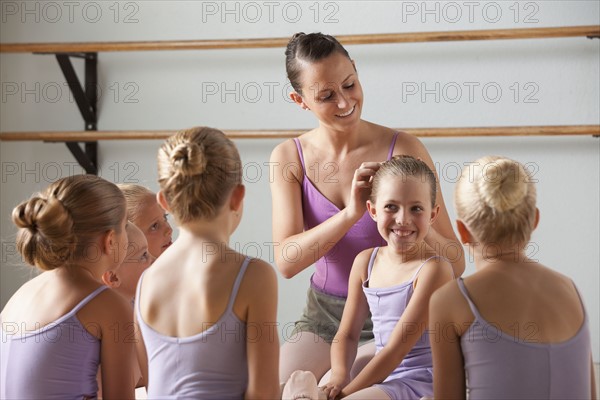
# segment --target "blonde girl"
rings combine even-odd
[[[596,399],[588,320],[580,295],[571,279],[552,270],[527,256],[526,247],[539,221],[539,211],[536,207],[536,188],[527,170],[518,162],[504,157],[486,156],[465,167],[454,192],[458,230],[461,240],[469,249],[477,270],[475,274],[448,284],[435,293],[431,300],[430,326],[435,327],[437,340],[432,342],[434,360],[435,398],[465,398],[468,391],[470,399],[543,399]]]
[[[433,394],[432,360],[428,328],[429,299],[434,291],[454,277],[452,264],[437,254],[424,240],[439,214],[439,206],[436,202],[436,181],[434,173],[424,162],[409,156],[398,156],[381,164],[373,180],[373,186],[367,208],[387,246],[362,251],[356,258],[350,275],[348,299],[343,314],[341,324],[331,348],[331,375],[323,389],[329,399],[341,398],[362,399],[417,399]],[[357,375],[351,370],[357,350],[361,326],[370,311],[372,315],[376,354]]]
[[[172,243],[172,235],[173,231],[167,219],[167,214],[159,205],[156,198],[156,194],[144,186],[133,184],[118,184],[119,187],[125,196],[127,203],[127,211],[128,219],[142,231],[146,238],[150,254],[155,258],[159,257]]]
[[[169,397],[203,399],[273,399],[279,397],[278,370],[279,342],[275,329],[277,302],[277,285],[275,273],[270,265],[260,259],[251,259],[234,251],[229,245],[230,236],[241,222],[245,189],[242,183],[241,161],[235,145],[220,131],[209,128],[195,128],[178,132],[161,146],[158,157],[160,191],[158,197],[161,206],[173,215],[179,228],[179,237],[141,277],[136,298],[135,313],[141,331],[139,354],[148,361],[148,398]]]

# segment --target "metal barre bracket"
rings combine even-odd
[[[40,54],[54,54],[78,107],[85,124],[84,129],[87,131],[97,131],[97,102],[98,98],[97,91],[97,65],[98,53],[37,53]],[[80,165],[89,174],[98,175],[97,152],[98,148],[97,141],[91,141],[89,142],[83,142],[84,148],[83,150],[78,142],[65,142],[67,147]],[[85,87],[82,86],[79,80],[71,62],[71,57],[78,58],[83,58],[85,62]]]

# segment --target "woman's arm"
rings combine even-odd
[[[349,205],[335,215],[312,229],[304,231],[301,183],[303,178],[302,169],[294,142],[290,140],[278,145],[272,153],[270,163],[270,180],[272,199],[272,214],[274,250],[275,262],[283,277],[291,278],[314,263],[331,249],[362,216],[366,210],[366,201],[370,191],[369,179],[379,167],[379,163],[364,163],[355,173],[352,186],[352,199]]]
[[[341,392],[343,397],[381,382],[385,380],[403,360],[423,334],[428,327],[429,300],[433,292],[444,284],[452,279],[451,266],[444,260],[434,259],[427,262],[419,274],[415,286],[414,292],[405,311],[396,325],[387,344],[365,367],[354,380],[349,383]]]
[[[350,380],[350,372],[353,364],[356,357],[359,340],[362,328],[369,314],[369,309],[367,301],[362,288],[363,282],[367,279],[368,271],[368,262],[374,249],[367,249],[358,254],[353,264],[349,279],[349,284],[348,295],[339,328],[332,343],[331,350],[331,376],[330,381],[324,386],[324,391],[330,399],[334,399],[348,383]]]
[[[247,327],[246,347],[248,368],[248,385],[245,395],[245,399],[276,399],[280,397],[279,373],[279,338],[277,330],[277,280],[276,275],[271,266],[262,260],[253,260],[249,266],[240,289],[241,297],[248,300],[248,308],[246,321]]]
[[[98,315],[100,327],[102,334],[101,340],[100,363],[102,382],[102,395],[104,400],[117,399],[135,399],[135,392],[134,372],[136,359],[134,345],[135,337],[130,304],[120,295],[110,290],[106,290],[99,296],[105,296],[103,300],[102,309],[98,309]]]
[[[394,154],[407,154],[420,159],[426,163],[435,174],[437,182],[437,191],[436,202],[440,209],[438,215],[425,239],[426,243],[439,255],[449,260],[452,264],[454,272],[456,278],[461,276],[465,269],[465,261],[463,248],[454,231],[446,208],[441,189],[440,180],[433,162],[427,150],[424,146],[416,137],[400,132],[394,152]]]
[[[430,303],[430,317],[429,321],[430,330],[436,334],[430,336],[433,357],[434,373],[434,399],[466,399],[466,391],[464,361],[461,348],[461,337],[465,324],[457,322],[455,316],[457,307],[464,306],[468,307],[455,282],[451,282],[441,288],[433,294]]]

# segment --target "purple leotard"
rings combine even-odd
[[[139,302],[143,273],[138,284],[136,298],[138,303],[135,307],[148,358],[148,399],[208,399],[223,400],[234,399],[239,400],[244,398],[248,380],[248,371],[246,353],[246,324],[235,315],[233,307],[241,282],[251,259],[245,258],[234,284],[226,310],[217,322],[201,333],[183,338],[162,335],[146,324],[142,318]],[[208,321],[204,325],[212,325]]]
[[[328,252],[315,263],[316,270],[311,278],[311,286],[321,292],[340,297],[347,297],[349,276],[355,257],[362,251],[368,248],[385,245],[385,241],[380,236],[376,224],[366,211],[361,219],[354,225],[348,231]],[[340,212],[339,208],[323,195],[309,179],[307,175],[302,149],[299,139],[294,138],[303,170],[302,193],[302,200],[304,224],[305,231],[311,229]],[[397,131],[393,137],[389,150],[388,159],[392,157],[398,133]]]
[[[101,286],[81,301],[68,313],[40,329],[12,335],[4,330],[10,328],[11,322],[2,321],[2,342],[0,346],[1,370],[0,399],[24,399],[63,400],[67,399],[80,400],[85,398],[96,399],[98,388],[96,379],[100,360],[100,341],[89,333],[77,318],[76,313],[107,287]]]
[[[584,307],[584,321],[578,332],[570,339],[561,343],[551,344],[538,343],[515,337],[503,332],[496,326],[487,322],[480,314],[476,306],[472,301],[461,277],[457,281],[459,289],[467,301],[475,318],[471,325],[461,338],[461,345],[468,382],[469,399],[582,399],[591,398],[591,343],[587,315]],[[535,332],[536,326],[532,324],[531,329]],[[526,325],[523,329],[529,329]]]
[[[407,307],[414,291],[413,285],[414,281],[425,264],[430,260],[440,256],[433,256],[424,261],[409,281],[395,286],[380,288],[372,288],[368,287],[374,261],[379,248],[374,248],[368,266],[368,278],[363,284],[363,290],[368,302],[373,322],[373,330],[376,347],[376,353],[380,352],[389,341],[391,334]],[[433,396],[432,357],[428,331],[425,331],[397,368],[380,384],[373,385],[384,391],[392,399],[419,399],[425,396]]]

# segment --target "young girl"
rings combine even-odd
[[[119,184],[119,186],[125,196],[127,203],[127,210],[128,220],[140,228],[146,237],[150,254],[155,258],[159,257],[172,243],[172,235],[173,231],[167,219],[167,215],[157,202],[156,194],[145,187],[140,185],[130,184]]]
[[[96,376],[100,364],[103,377],[102,388],[104,399],[122,399],[133,398],[133,353],[131,307],[123,297],[102,285],[101,277],[107,271],[116,269],[124,259],[127,247],[125,199],[117,186],[96,176],[80,175],[61,179],[51,185],[43,192],[22,203],[14,209],[12,217],[19,230],[17,236],[17,246],[25,261],[44,271],[21,287],[11,298],[0,315],[2,324],[0,398],[55,399],[95,399],[98,391]]]
[[[132,223],[128,223],[126,229],[128,240],[128,245],[126,255],[122,263],[117,269],[105,272],[102,277],[103,282],[108,286],[112,288],[125,297],[133,305],[135,294],[137,284],[142,273],[153,263],[155,259],[149,252],[149,247],[146,238],[140,229]]]
[[[436,289],[453,278],[452,265],[426,244],[424,240],[439,213],[439,208],[436,204],[436,177],[426,163],[409,156],[397,156],[381,165],[374,177],[371,198],[366,204],[370,215],[376,222],[378,230],[388,245],[384,247],[365,250],[357,256],[350,275],[349,293],[339,330],[332,345],[331,356],[331,378],[324,388],[327,398],[345,397],[356,399],[417,399],[433,393],[432,361],[427,326],[429,298]],[[351,367],[356,353],[361,326],[369,311],[372,315],[376,348],[376,355],[357,376],[351,376]]]
[[[119,267],[114,270],[106,271],[102,276],[102,280],[105,285],[113,289],[124,297],[130,304],[133,308],[135,297],[136,286],[142,273],[152,264],[155,259],[148,251],[148,247],[146,239],[140,229],[133,224],[129,222],[126,228],[128,239],[128,246],[125,258]],[[145,386],[145,381],[142,376],[138,359],[135,356],[133,364],[134,368],[133,379],[136,387]],[[101,375],[99,374],[99,382],[101,382]],[[102,397],[101,390],[98,397]]]
[[[395,154],[407,154],[423,160],[433,169],[433,161],[422,143],[414,136],[366,121],[361,118],[364,98],[357,70],[347,51],[334,37],[318,33],[298,33],[289,41],[286,51],[286,71],[293,89],[289,97],[303,110],[311,112],[318,120],[318,127],[292,140],[285,141],[272,150],[271,161],[273,166],[271,180],[274,253],[276,265],[284,278],[291,278],[315,263],[315,271],[311,278],[305,310],[296,324],[295,334],[282,348],[281,381],[285,382],[294,370],[310,370],[319,380],[330,368],[329,354],[332,340],[337,332],[348,293],[348,280],[354,259],[361,251],[384,244],[374,223],[366,212],[366,203],[370,190],[370,180],[379,167],[379,162],[389,159]],[[454,233],[439,189],[435,203],[439,205],[439,215],[424,239],[430,247],[440,251],[452,262],[456,274],[460,275],[464,269],[462,248]],[[372,357],[375,350],[371,320],[366,318],[361,336],[356,368]],[[290,246],[301,249],[298,257],[285,257]]]
[[[163,398],[167,396],[195,399],[274,399],[279,397],[278,368],[279,344],[276,330],[277,288],[276,276],[270,265],[263,261],[243,256],[229,247],[229,238],[241,221],[245,189],[242,183],[242,166],[236,146],[220,131],[208,128],[196,128],[179,132],[163,144],[158,155],[160,191],[158,197],[161,206],[172,214],[180,228],[179,238],[142,276],[138,285],[135,312],[143,340],[138,353],[148,360],[148,398]]]
[[[432,296],[430,311],[430,327],[440,333],[432,344],[434,358],[435,398],[465,398],[467,390],[471,399],[573,399],[596,398],[588,321],[579,293],[570,279],[527,257],[526,247],[539,220],[539,212],[536,206],[536,189],[529,174],[520,163],[506,158],[487,156],[464,168],[455,191],[458,230],[463,243],[467,245],[474,259],[477,273],[446,285]]]

